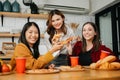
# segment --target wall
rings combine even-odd
[[[25,18],[18,18],[4,17],[4,22],[3,25],[4,23],[3,27],[1,24],[1,19],[0,22],[0,32],[3,32],[1,31],[6,32],[11,32],[11,30],[15,28],[16,29],[22,29],[23,25],[27,22],[27,19]],[[93,21],[94,23],[94,16],[86,15],[80,15],[76,14],[78,15],[72,14],[65,14],[66,17],[65,22],[68,24],[72,22],[79,23],[79,26],[76,33],[74,34],[79,35],[81,34],[81,27],[83,24],[84,23],[87,21]],[[30,19],[30,21],[34,21],[35,22],[39,25],[41,32],[41,33],[45,33],[44,32],[47,26],[46,25],[46,20],[40,19]],[[24,11],[29,9],[29,8],[28,6],[24,6],[24,3],[23,5],[22,0],[17,0],[19,3],[21,7],[21,12],[25,12]],[[0,38],[0,51],[2,48],[2,42],[10,42],[13,40],[10,38]],[[44,42],[42,38],[41,40],[41,44],[40,48],[43,48],[39,50],[42,52],[40,53],[43,53],[47,50],[43,47],[45,47],[44,44]],[[38,5],[40,5],[46,1],[44,0],[32,0]],[[15,38],[15,42],[17,43],[18,39],[19,38]],[[8,0],[12,3],[15,1],[13,0]],[[5,0],[2,0],[3,3]]]
[[[115,1],[115,0],[90,0],[91,1],[91,13],[94,13],[97,12],[103,8],[105,8],[107,4],[107,5],[110,4]],[[117,1],[117,0],[116,0]]]

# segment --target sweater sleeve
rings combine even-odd
[[[82,49],[82,43],[83,42],[79,41],[77,42],[76,42],[73,48],[73,50],[72,54],[76,56],[77,55],[79,55]]]
[[[91,55],[92,61],[95,62],[96,62],[100,59],[101,51],[102,50],[109,52],[109,55],[114,55],[114,54],[111,49],[110,49],[104,45],[100,45],[99,49],[97,50],[99,51],[94,51],[94,49]]]
[[[100,50],[103,50],[109,52],[109,55],[114,55],[113,51],[104,45],[101,45]]]
[[[15,49],[14,54],[10,62],[10,65],[11,63],[12,67],[15,67],[15,58],[18,57],[25,57],[26,59],[26,69],[32,69],[35,68],[33,69],[37,68],[41,68],[52,60],[53,60],[53,58],[52,53],[48,51],[45,55],[41,56],[37,59],[36,59],[33,57],[31,51],[23,44],[21,43],[17,45]]]

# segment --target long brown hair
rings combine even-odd
[[[52,18],[56,13],[56,15],[60,15],[64,20],[65,18],[65,17],[61,11],[54,9],[56,10],[52,10],[49,14],[48,19],[46,25],[48,26],[47,29],[47,33],[50,35],[49,40],[51,44],[53,42],[51,41],[55,33],[55,29],[52,25]],[[65,35],[67,33],[66,30],[65,22],[63,20],[63,24],[61,28],[62,31]]]
[[[83,33],[83,29],[86,24],[90,24],[93,28],[96,33],[96,35],[94,37],[93,42],[92,40],[94,50],[97,51],[100,45],[100,38],[98,30],[96,24],[92,22],[87,22],[83,25],[82,30]],[[84,38],[82,34],[82,42],[83,40],[82,47],[82,52],[86,52],[86,46],[87,46],[85,38]]]

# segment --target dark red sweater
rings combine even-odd
[[[99,49],[97,50],[99,51],[96,51],[92,48],[91,56],[92,62],[97,62],[100,58],[101,50],[103,50],[111,53],[108,55],[114,55],[112,51],[104,45],[100,45]],[[77,55],[81,54],[82,50],[82,43],[83,42],[79,41],[77,42],[76,42],[73,48],[73,55],[75,56],[79,56]]]

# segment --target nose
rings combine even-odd
[[[56,21],[55,20],[54,25],[57,25],[59,23]]]
[[[32,36],[35,36],[35,33],[33,31]]]
[[[85,33],[88,34],[88,31],[86,29]]]

